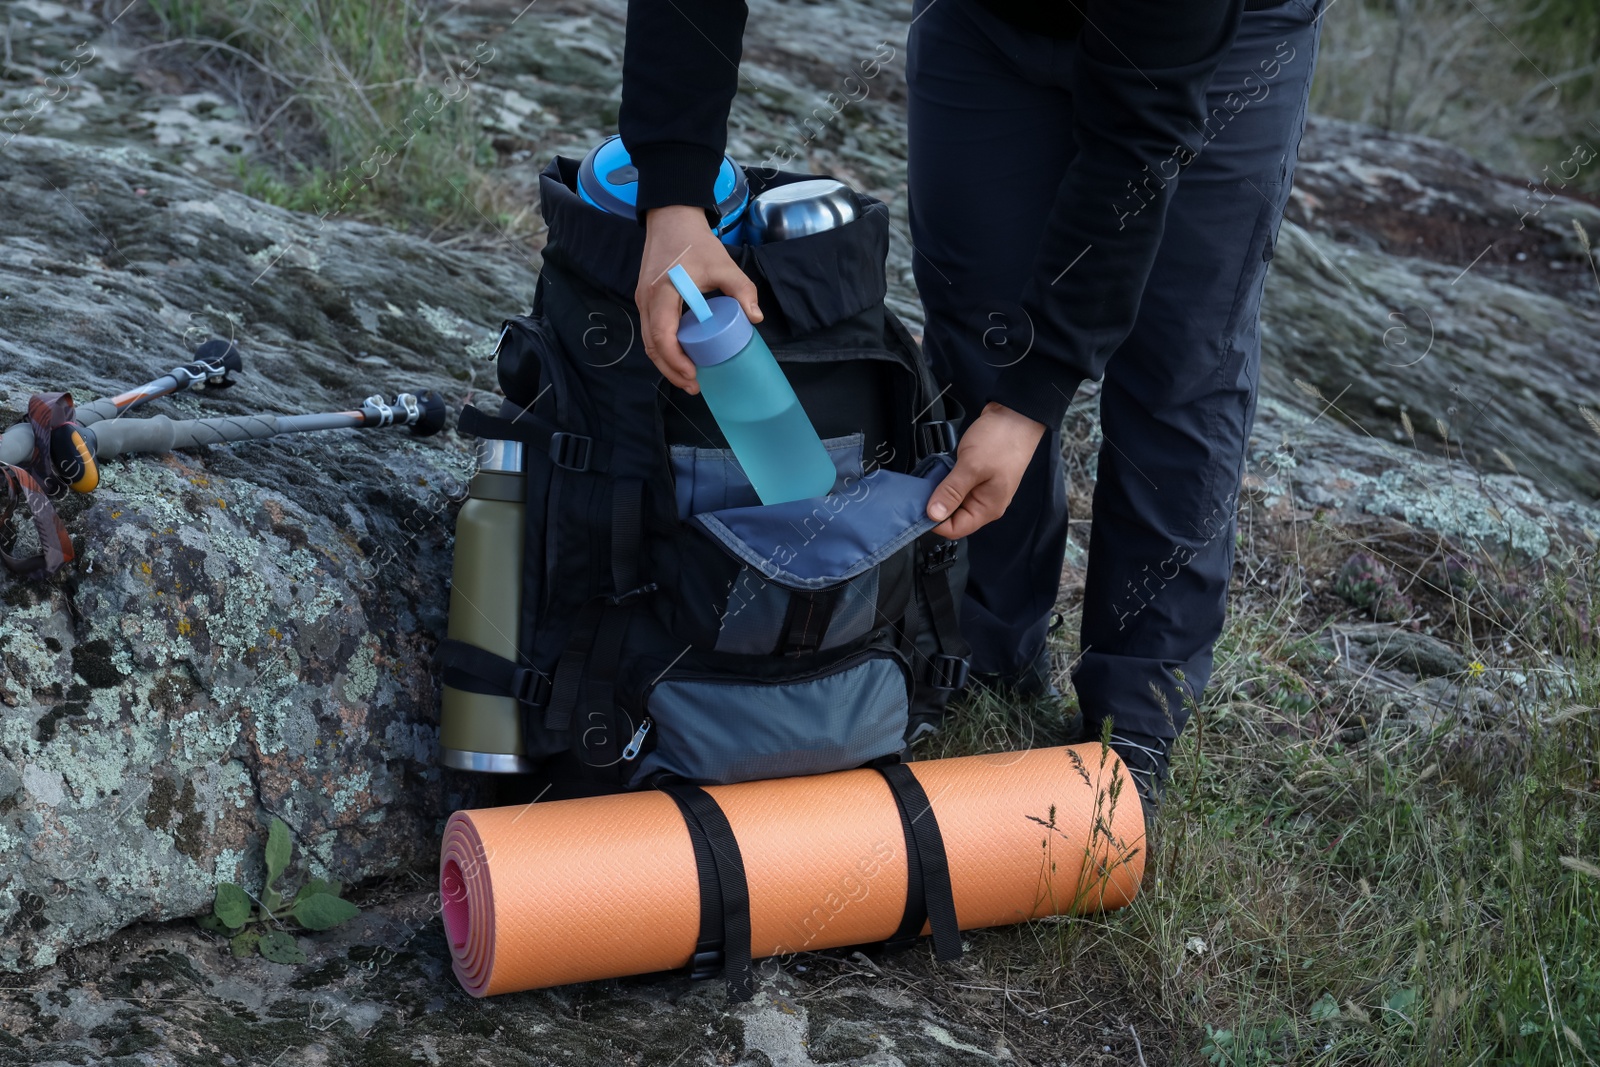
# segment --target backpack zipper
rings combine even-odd
[[[633,761],[639,754],[646,736],[651,728],[653,721],[649,716],[645,716],[622,752],[623,761]]]
[[[888,659],[898,666],[906,680],[908,696],[913,687],[912,674],[903,656],[895,648],[882,646],[869,646],[825,665],[802,673],[780,678],[766,679],[756,677],[698,672],[666,673],[645,689],[643,700],[647,707],[651,692],[664,681],[682,681],[731,686],[783,686],[808,682],[832,676],[878,658]],[[642,723],[641,731],[647,730]]]

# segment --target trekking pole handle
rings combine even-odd
[[[287,416],[257,415],[191,420],[173,420],[165,416],[105,420],[92,428],[70,423],[52,434],[52,460],[59,474],[79,492],[90,492],[98,483],[98,461],[124,454],[159,452],[188,447],[269,438],[284,434],[346,428],[355,429],[393,425],[410,427],[414,436],[430,436],[443,427],[447,411],[442,397],[430,390],[419,394],[402,393],[390,404],[380,394],[369,397],[360,410]]]
[[[182,391],[201,381],[209,388],[227,387],[233,384],[228,375],[243,368],[236,344],[213,339],[205,343],[195,353],[197,358],[187,365],[173,369],[168,375],[177,385],[176,391]]]

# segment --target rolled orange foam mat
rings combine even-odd
[[[641,792],[454,813],[445,828],[440,871],[443,918],[456,975],[467,992],[480,996],[681,968],[690,964],[702,933],[701,866],[685,814],[667,792]],[[927,801],[907,808],[930,808],[939,833],[948,867],[949,896],[960,929],[1000,926],[1056,914],[1079,914],[1122,907],[1136,894],[1145,864],[1141,802],[1115,754],[1092,744],[906,763]],[[908,912],[908,883],[929,881],[927,851],[916,847],[885,773],[862,769],[815,776],[703,787],[731,828],[747,885],[750,957],[882,942],[894,936]]]

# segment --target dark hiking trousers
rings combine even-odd
[[[1318,42],[1321,0],[1289,0],[1279,6],[1244,11],[1238,40],[1209,87],[1207,126],[1189,144],[1200,151],[1183,169],[1134,329],[1108,362],[1099,395],[1104,439],[1099,455],[1078,666],[1072,677],[1090,736],[1111,716],[1118,731],[1176,738],[1210,676],[1235,548],[1235,507],[1259,379],[1259,308],[1268,263],[1290,187]],[[1074,45],[1017,29],[968,0],[916,0],[908,47],[910,216],[915,276],[927,317],[924,346],[955,397],[974,418],[999,370],[1024,354],[1027,331],[1003,320],[1017,309],[1043,224],[1075,148],[1070,135],[1073,101],[1066,88]],[[974,671],[1010,673],[1030,665],[1041,652],[1058,587],[1069,525],[1058,428],[1050,428],[1006,515],[970,537],[971,577],[961,624],[974,649]]]

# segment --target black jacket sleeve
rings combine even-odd
[[[726,147],[728,114],[736,91],[747,9],[744,0],[628,0],[619,131],[639,176],[637,203],[640,219],[649,208],[671,205],[699,206],[715,217],[714,183]]]
[[[1084,379],[1099,379],[1110,356],[1131,331],[1164,229],[1165,214],[1183,167],[1203,145],[1206,92],[1212,76],[1235,41],[1243,0],[1085,0],[1086,24],[1077,42],[1072,79],[1073,117],[1071,133],[1078,149],[1060,185],[1021,304],[1032,329],[1030,354],[1001,372],[988,398],[1054,428],[1059,426],[1074,392]]]
[[[1101,377],[1106,362],[1131,329],[1156,255],[1177,175],[1202,144],[1207,86],[1235,37],[1244,0],[1071,0],[1083,4],[1085,21],[1076,43],[1072,85],[1074,116],[1069,130],[1040,130],[1038,136],[1072,136],[1078,148],[1057,193],[1021,303],[1033,330],[1029,355],[1002,372],[988,398],[1055,428],[1080,382]],[[715,223],[714,182],[726,144],[728,114],[735,93],[747,10],[744,0],[629,0],[619,130],[639,173],[639,214],[652,207],[681,203],[705,208]]]

